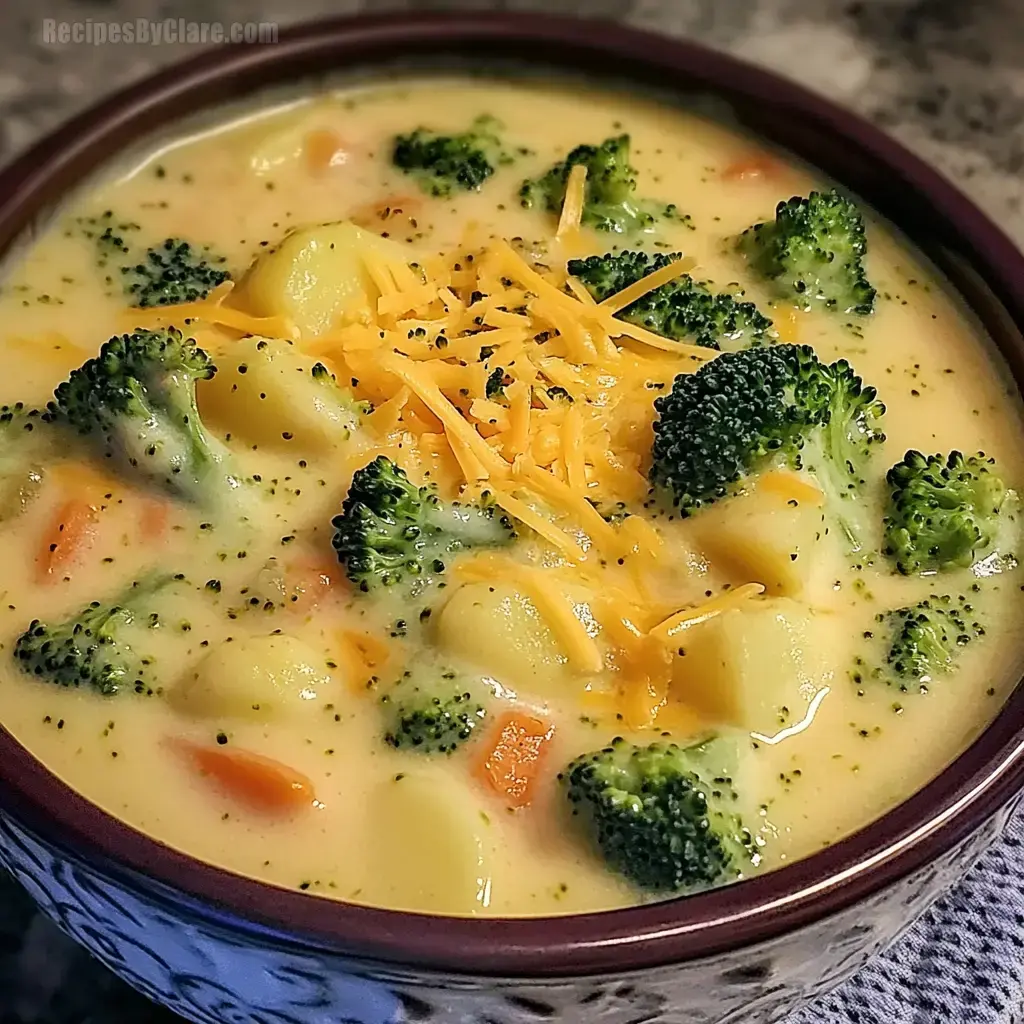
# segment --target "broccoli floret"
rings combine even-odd
[[[485,719],[487,711],[474,686],[458,673],[448,668],[439,668],[435,671],[421,666],[414,672],[408,672],[380,699],[385,717],[384,740],[396,749],[407,749],[426,754],[450,754],[471,737],[475,728]]]
[[[640,747],[619,737],[604,749],[576,758],[559,777],[575,815],[583,819],[586,830],[610,867],[642,889],[660,893],[691,893],[738,879],[755,858],[755,841],[733,809],[737,798],[732,779],[713,768],[716,742],[686,749],[663,741]]]
[[[976,618],[973,606],[963,597],[954,598],[948,595],[934,595],[916,604],[880,613],[875,617],[876,627],[864,633],[864,638],[877,648],[877,652],[857,657],[852,675],[854,682],[860,685],[869,680],[879,680],[904,692],[916,691],[927,692],[929,683],[937,676],[952,674],[957,668],[957,660],[965,646],[984,635],[985,629]]]
[[[106,282],[113,285],[119,278],[125,294],[135,307],[146,307],[176,304],[205,298],[213,288],[232,276],[224,267],[226,259],[205,246],[199,247],[179,238],[166,238],[160,243],[144,249],[137,239],[141,229],[139,223],[116,219],[112,210],[107,210],[98,216],[77,218],[75,224],[82,234],[94,244],[98,267],[107,269]],[[114,267],[119,268],[119,274],[114,274]]]
[[[416,487],[401,468],[382,455],[355,473],[341,513],[333,519],[333,546],[350,579],[365,592],[403,584],[416,596],[446,571],[446,556],[471,548],[508,544],[516,537],[509,519],[493,506],[442,502],[433,487]]]
[[[393,140],[392,161],[395,167],[416,178],[422,190],[436,197],[447,198],[456,190],[477,191],[495,171],[495,165],[510,162],[510,157],[503,151],[501,141],[495,130],[501,126],[492,118],[484,116],[476,119],[468,131],[453,135],[447,135],[420,128],[408,134],[398,136]]]
[[[814,473],[854,551],[860,550],[865,526],[861,521],[866,469],[874,448],[884,437],[878,426],[885,409],[873,387],[865,386],[845,359],[825,365],[809,346],[782,344],[722,354],[693,373],[678,375],[669,394],[654,400],[657,413],[650,480],[664,491],[684,516],[742,489],[748,478],[779,462]]]
[[[217,256],[205,247],[199,251],[186,241],[168,237],[160,246],[148,248],[138,262],[121,267],[125,292],[135,307],[145,307],[169,305],[199,300],[206,297],[213,288],[231,277],[230,273],[220,265],[226,262],[224,257]]]
[[[773,322],[763,315],[753,303],[740,301],[728,293],[713,293],[689,275],[685,274],[653,290],[618,312],[616,316],[665,337],[714,349],[735,350],[764,342]],[[624,251],[568,261],[568,272],[580,280],[597,301],[603,301],[652,273],[680,259],[681,253],[650,255],[641,251]]]
[[[485,385],[485,395],[487,399],[505,398],[505,386],[506,374],[504,368],[498,366],[488,375]]]
[[[561,211],[571,170],[574,165],[584,165],[587,169],[582,216],[582,223],[597,230],[619,233],[650,230],[659,218],[677,216],[676,206],[635,198],[637,169],[630,165],[630,136],[625,134],[607,139],[599,145],[580,145],[570,152],[564,161],[557,163],[542,176],[524,181],[519,192],[521,204],[527,208],[537,207],[556,214]]]
[[[927,456],[912,449],[886,475],[890,493],[884,521],[885,552],[894,562],[899,572],[907,575],[972,565],[998,542],[1003,525],[1015,522],[1017,513],[1016,495],[1007,489],[994,470],[995,461],[981,453],[965,457],[960,451]]]
[[[48,434],[43,416],[38,409],[28,408],[22,403],[0,406],[0,524],[23,513],[39,493],[44,477],[44,466],[48,459],[47,442],[41,435]]]
[[[795,296],[806,309],[817,302],[832,310],[865,315],[872,313],[876,293],[865,277],[864,260],[867,248],[863,218],[854,203],[834,190],[813,193],[805,198],[797,196],[778,204],[775,221],[755,225],[741,234],[736,245],[757,272],[774,283],[784,297],[791,299]]]
[[[558,386],[553,386],[546,389],[546,393],[549,399],[556,403],[574,404],[574,399],[564,387]]]
[[[99,355],[72,372],[68,380],[57,387],[47,415],[99,441],[108,457],[121,459],[130,469],[162,484],[169,490],[205,506],[214,505],[227,495],[236,501],[244,484],[231,470],[231,456],[223,446],[205,432],[196,404],[196,381],[211,378],[217,370],[208,354],[174,328],[154,331],[142,330],[112,338],[102,346]]]
[[[152,623],[149,601],[181,577],[155,576],[141,582],[135,583],[112,602],[93,602],[72,617],[53,625],[35,619],[15,643],[14,656],[25,671],[54,684],[69,687],[88,687],[108,697],[129,689],[139,694],[152,695],[155,691],[152,675],[153,659],[139,651],[129,638],[134,626],[150,627]]]

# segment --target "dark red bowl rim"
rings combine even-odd
[[[5,731],[0,730],[0,807],[67,854],[123,883],[178,905],[183,911],[270,940],[332,950],[388,964],[414,965],[454,973],[531,977],[576,975],[631,970],[694,959],[768,940],[855,904],[947,854],[1015,796],[1024,784],[1024,687],[1018,687],[1001,712],[976,742],[927,787],[874,823],[834,846],[797,863],[740,884],[690,898],[600,914],[518,920],[437,918],[345,904],[252,881],[199,862],[118,822],[57,779]],[[69,122],[0,173],[0,251],[4,251],[52,204],[111,154],[158,125],[271,84],[310,74],[422,55],[468,57],[485,70],[489,59],[515,58],[608,78],[610,68],[623,80],[725,98],[743,122],[818,166],[868,199],[943,266],[997,342],[1019,386],[1024,379],[1024,258],[1012,242],[943,177],[881,131],[802,87],[708,49],[615,24],[529,13],[432,13],[330,20],[286,30],[276,45],[230,47],[201,54],[123,91]]]

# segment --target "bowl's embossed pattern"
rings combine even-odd
[[[291,945],[186,916],[154,894],[111,879],[73,855],[50,846],[6,815],[0,814],[0,864],[10,870],[57,925],[138,990],[196,1024],[539,1024],[768,1024],[851,976],[869,957],[898,937],[944,890],[976,861],[1003,827],[1011,812],[1007,808],[945,857],[858,906],[762,945],[688,963],[628,974],[538,981],[444,975],[361,962],[326,949],[298,950]]]

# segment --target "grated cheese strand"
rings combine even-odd
[[[785,500],[820,507],[824,505],[825,497],[822,491],[810,481],[804,479],[796,473],[789,470],[779,469],[761,475],[757,480],[756,489],[778,496]]]
[[[602,323],[611,337],[625,336],[659,350],[687,357],[701,363],[709,361],[721,353],[717,350],[675,341],[656,334],[638,325],[608,315]]]
[[[546,540],[569,560],[575,564],[586,559],[586,554],[577,542],[551,521],[514,496],[498,488],[491,488],[490,492],[494,500],[503,510]]]
[[[132,308],[122,315],[124,322],[134,328],[144,328],[165,325],[172,325],[187,329],[187,321],[197,320],[205,323],[222,325],[245,334],[278,339],[293,339],[298,337],[298,329],[287,317],[279,316],[259,317],[248,313],[241,309],[223,305],[233,289],[233,282],[226,281],[214,288],[205,299],[172,305],[144,308]]]
[[[394,280],[389,264],[376,253],[365,249],[361,254],[362,262],[373,283],[382,296],[396,293],[400,290]]]
[[[385,316],[420,311],[438,298],[438,290],[436,285],[429,283],[415,283],[410,289],[383,295],[377,300],[377,311],[379,315]]]
[[[421,365],[398,355],[392,354],[382,361],[383,368],[401,379],[440,421],[450,442],[454,441],[453,450],[469,481],[486,479],[491,475],[506,476],[510,467],[484,440],[459,411],[443,394]],[[465,452],[471,454],[477,465],[464,458]]]
[[[490,251],[500,269],[504,270],[509,277],[517,279],[537,295],[569,313],[578,315],[582,305],[574,298],[561,291],[528,265],[522,257],[514,251],[507,241],[499,240]]]
[[[532,601],[541,617],[556,636],[572,666],[582,673],[595,674],[603,670],[604,662],[598,645],[576,613],[575,604],[547,571],[523,564],[507,556],[491,553],[466,556],[455,561],[453,572],[464,581],[492,583],[498,579],[510,583]]]
[[[384,403],[375,408],[367,419],[367,423],[382,437],[386,437],[398,428],[402,414],[411,396],[411,391],[407,385],[403,385],[395,395]]]
[[[562,451],[562,459],[565,466],[568,484],[577,494],[583,494],[587,488],[584,455],[583,422],[579,404],[573,403],[566,412],[561,433]]]
[[[520,379],[506,389],[509,400],[509,429],[504,442],[506,456],[513,459],[526,453],[530,442],[531,420],[531,387]]]
[[[610,296],[598,304],[599,308],[614,314],[627,307],[650,292],[682,276],[697,265],[693,258],[680,258],[652,272],[626,288]]]
[[[553,585],[548,575],[541,570],[524,567],[517,570],[513,578],[529,595],[541,615],[555,634],[560,638],[570,663],[579,671],[590,674],[600,673],[605,666],[599,648],[576,613],[573,602],[561,589]]]
[[[578,230],[580,226],[584,207],[587,167],[582,164],[575,164],[571,169],[567,182],[565,195],[556,234],[557,238],[561,239]]]
[[[571,487],[539,467],[526,465],[520,459],[513,471],[543,498],[551,503],[562,507],[584,530],[598,547],[609,553],[616,551],[619,545],[619,540],[615,531],[587,499]]]
[[[667,643],[673,639],[679,632],[708,620],[739,605],[746,600],[762,594],[766,588],[761,584],[752,582],[722,593],[695,607],[682,610],[670,616],[649,631],[651,636]]]

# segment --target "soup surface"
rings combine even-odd
[[[155,839],[247,876],[359,903],[455,914],[535,915],[606,909],[725,882],[812,854],[879,816],[931,779],[989,722],[1017,677],[1023,597],[1013,554],[1014,495],[986,482],[948,485],[960,518],[900,572],[883,521],[896,515],[885,471],[908,451],[986,453],[1008,489],[1023,476],[1020,405],[990,347],[933,272],[867,210],[865,272],[877,294],[862,312],[791,289],[731,241],[786,199],[830,186],[754,140],[658,102],[559,85],[479,80],[406,80],[332,92],[251,113],[157,145],[80,193],[10,264],[0,299],[1,401],[43,409],[66,379],[49,416],[13,415],[2,472],[0,709],[4,726],[77,791]],[[704,376],[754,343],[760,353],[810,345],[823,366],[845,357],[886,406],[884,418],[829,421],[867,451],[855,467],[828,447],[827,427],[806,423],[738,468],[719,492],[684,491],[679,475],[719,416],[721,445],[747,446],[741,407],[764,381]],[[659,276],[617,302],[600,283],[609,265],[566,262],[625,251],[684,256],[641,265]],[[658,428],[665,450],[652,456],[656,399],[675,389],[707,422]],[[722,299],[670,324],[658,303],[689,303],[683,271]],[[610,188],[612,143],[628,132],[634,183]],[[551,179],[527,188],[579,143],[606,149],[576,156]],[[108,338],[137,332],[83,371]],[[463,137],[434,148],[417,128]]]

